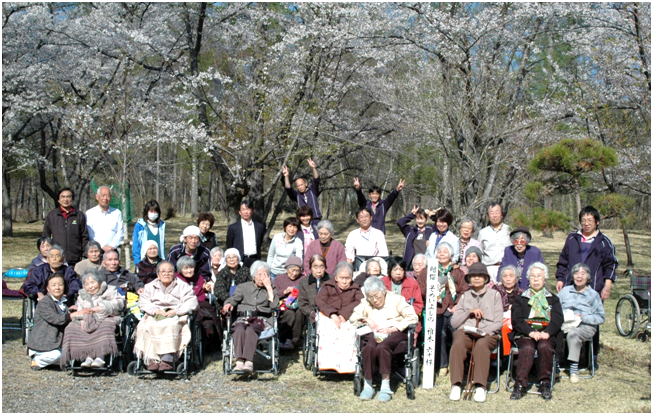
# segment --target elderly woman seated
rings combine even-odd
[[[406,330],[410,324],[417,324],[418,318],[413,307],[407,302],[403,296],[395,294],[387,290],[383,281],[377,277],[370,277],[365,281],[364,290],[366,297],[360,304],[355,307],[349,319],[350,323],[357,325],[365,324],[373,331],[361,336],[361,347],[363,358],[364,380],[364,387],[359,399],[370,400],[374,395],[375,391],[372,385],[372,379],[378,363],[378,370],[381,375],[382,381],[377,400],[384,402],[391,400],[392,391],[390,387],[390,380],[392,357],[402,342],[408,341]]]
[[[221,313],[226,313],[238,306],[238,311],[241,315],[232,326],[234,347],[233,353],[236,358],[235,372],[253,373],[253,361],[258,341],[259,334],[273,326],[273,320],[272,311],[278,308],[279,298],[270,278],[270,268],[264,261],[255,261],[249,271],[254,281],[245,282],[237,286],[233,295],[225,303]]]
[[[115,287],[109,285],[101,279],[99,271],[88,267],[81,275],[81,279],[83,287],[79,292],[76,304],[77,310],[83,314],[73,318],[72,323],[67,326],[64,334],[61,363],[62,367],[67,363],[73,360],[82,362],[80,366],[84,368],[95,367],[102,367],[106,364],[103,358],[107,355],[117,354],[118,350],[115,339],[115,329],[120,321],[119,316],[125,303],[123,296],[118,293]]]
[[[337,327],[340,328],[341,323],[348,321],[354,309],[361,301],[363,294],[359,285],[352,282],[353,270],[352,265],[347,262],[341,262],[336,265],[334,280],[325,281],[315,298],[315,304],[320,312],[333,320]]]
[[[413,259],[412,264],[412,271],[407,271],[406,276],[410,278],[417,279],[418,274],[426,267],[427,257],[423,254],[416,254]]]
[[[510,335],[512,342],[519,348],[514,388],[510,398],[514,400],[521,399],[524,395],[528,386],[528,375],[534,362],[534,355],[537,348],[539,363],[538,379],[540,383],[540,392],[543,399],[548,400],[552,398],[550,381],[551,377],[556,343],[555,338],[559,331],[563,322],[563,314],[559,298],[546,289],[545,285],[548,274],[548,268],[542,262],[536,262],[529,267],[527,274],[531,287],[515,299],[512,309],[512,319],[513,331]]]
[[[238,250],[234,248],[229,248],[224,253],[225,266],[217,273],[214,288],[214,293],[216,297],[216,308],[221,309],[224,305],[226,300],[231,296],[238,285],[247,282],[251,281],[250,268],[242,266],[240,254]]]
[[[202,328],[209,345],[217,345],[221,344],[222,325],[220,320],[216,313],[215,309],[208,301],[205,289],[205,280],[196,270],[196,262],[191,256],[183,256],[177,260],[177,272],[175,276],[191,286],[197,298],[199,306],[196,321]]]
[[[451,374],[450,378],[452,387],[449,399],[457,401],[461,396],[461,389],[464,373],[464,363],[467,353],[471,351],[474,367],[474,375],[472,381],[476,388],[474,398],[475,402],[486,402],[486,389],[492,350],[499,344],[499,336],[502,324],[503,308],[501,295],[497,291],[487,286],[491,280],[486,267],[481,263],[476,263],[470,267],[465,278],[471,288],[461,296],[451,320],[451,325],[455,329],[451,351],[450,360]],[[464,327],[476,327],[485,333],[481,337],[467,332]],[[478,338],[473,347],[473,337]]]
[[[418,283],[413,278],[407,278],[407,265],[402,257],[393,257],[388,262],[389,275],[382,278],[383,281],[387,290],[393,292],[394,294],[401,295],[405,298],[407,302],[413,301],[412,305],[417,315],[421,313],[424,306],[424,302],[422,298]]]
[[[522,294],[525,291],[517,284],[520,278],[516,266],[508,265],[500,269],[499,276],[500,282],[492,287],[501,294],[502,298],[504,315],[503,318],[503,325],[501,331],[502,336],[503,354],[505,356],[509,355],[510,351],[510,340],[507,335],[512,331],[511,315],[511,311],[515,298]]]
[[[463,265],[459,268],[465,273],[467,273],[468,269],[472,264],[481,262],[483,255],[482,251],[479,247],[475,246],[470,246],[472,247],[467,247]]]
[[[578,263],[572,269],[573,285],[565,286],[558,294],[563,312],[577,317],[580,322],[575,328],[573,324],[567,329],[567,324],[563,325],[563,330],[566,334],[568,353],[567,359],[570,365],[570,383],[579,383],[578,364],[582,343],[592,339],[596,332],[598,325],[605,323],[605,314],[600,295],[587,284],[591,274],[589,266],[583,263]]]
[[[308,246],[304,255],[304,271],[308,273],[310,268],[309,262],[314,255],[318,254],[324,257],[329,264],[326,270],[327,274],[334,275],[336,264],[342,261],[346,261],[345,249],[343,244],[333,238],[334,230],[332,223],[328,220],[322,220],[317,223],[318,240],[312,241]]]
[[[299,284],[306,277],[302,277],[302,261],[299,257],[291,256],[285,264],[286,273],[281,274],[276,277],[273,283],[281,301],[280,307],[279,330],[280,350],[293,350],[296,344],[300,342],[303,320],[302,314],[298,309]]]
[[[75,272],[80,275],[88,268],[92,268],[98,270],[102,267],[101,255],[102,249],[99,243],[91,239],[87,244],[85,248],[84,255],[85,259],[77,263],[74,268]]]
[[[452,260],[454,251],[450,244],[446,242],[441,242],[435,249],[436,256],[438,263],[438,276],[440,291],[438,295],[437,305],[436,338],[436,367],[440,368],[439,375],[444,376],[448,373],[449,359],[448,361],[447,338],[447,332],[451,330],[450,323],[451,317],[461,296],[469,287],[464,278],[464,272],[460,269],[454,268]],[[423,299],[426,299],[427,281],[427,273],[428,269],[423,269],[417,279]],[[430,304],[425,304],[426,308]]]
[[[136,269],[136,274],[143,284],[147,284],[157,279],[157,274],[156,269],[159,262],[163,260],[159,254],[159,249],[156,241],[148,240],[142,243],[142,251],[143,253],[141,261],[135,265]]]
[[[365,271],[359,271],[355,277],[353,282],[361,286],[362,287],[365,281],[368,277],[373,276],[382,277],[388,275],[388,268],[387,264],[385,260],[379,257],[375,257],[367,260],[361,264],[360,269],[365,269]]]
[[[157,279],[145,286],[143,291],[140,295],[138,305],[144,316],[137,327],[134,351],[146,364],[149,371],[166,371],[172,369],[175,360],[190,342],[191,334],[188,324],[188,314],[198,308],[198,300],[191,287],[180,279],[174,276],[175,270],[173,264],[168,261],[161,261],[157,267]]]
[[[307,277],[302,279],[299,284],[299,288],[298,305],[299,309],[305,317],[310,318],[311,322],[315,322],[315,298],[323,283],[330,280],[330,276],[326,272],[326,260],[322,255],[316,254],[310,258],[309,265],[310,274],[307,275]]]

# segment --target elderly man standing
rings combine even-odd
[[[282,171],[284,178],[284,187],[289,198],[297,203],[298,207],[307,206],[311,208],[313,212],[313,218],[310,223],[314,226],[316,226],[322,218],[322,215],[318,203],[319,185],[320,181],[315,162],[310,157],[307,161],[312,170],[313,176],[310,186],[304,178],[300,177],[295,182],[297,190],[293,190],[289,177],[289,174],[287,166],[283,166]]]
[[[371,209],[365,207],[356,209],[356,218],[360,228],[350,232],[345,243],[345,252],[348,263],[354,263],[357,256],[366,256],[370,257],[374,256],[385,257],[389,256],[388,250],[384,234],[379,230],[371,227],[372,216],[373,216]]]
[[[399,184],[385,199],[381,200],[381,188],[378,186],[372,186],[369,190],[369,195],[370,199],[366,200],[361,189],[359,178],[354,178],[354,187],[356,190],[358,204],[360,208],[367,207],[371,209],[373,213],[373,216],[371,224],[372,227],[381,230],[384,234],[386,233],[385,224],[385,220],[387,212],[393,204],[400,192],[404,187],[405,181],[400,179]]]
[[[482,263],[486,265],[488,272],[496,283],[498,270],[503,258],[504,252],[506,247],[511,245],[510,236],[510,230],[508,225],[503,222],[503,212],[501,206],[497,203],[491,203],[488,209],[488,217],[490,225],[482,229],[479,233],[478,237],[483,253]]]
[[[107,252],[116,249],[122,242],[124,235],[122,214],[120,210],[109,206],[111,199],[111,190],[106,186],[101,186],[97,189],[96,198],[98,205],[86,211],[86,219],[89,238],[98,242],[102,247],[103,252]]]
[[[59,191],[58,198],[58,203],[59,207],[49,212],[46,218],[43,229],[43,236],[51,237],[53,241],[63,247],[68,265],[72,267],[82,259],[82,254],[86,245],[89,241],[89,236],[87,228],[85,215],[74,208],[72,204],[74,197],[73,191],[69,188],[64,188]]]
[[[178,259],[185,255],[191,257],[195,262],[195,272],[198,273],[207,281],[211,281],[211,274],[210,253],[209,249],[200,244],[200,229],[196,226],[187,226],[184,230],[180,239],[181,243],[174,246],[170,249],[167,260],[176,267]]]

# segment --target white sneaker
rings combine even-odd
[[[80,367],[85,368],[90,368],[92,364],[94,361],[91,357],[87,357],[85,361],[80,364]]]
[[[461,387],[456,385],[452,386],[452,387],[449,399],[453,401],[459,401],[461,397]]]
[[[476,390],[474,397],[474,401],[479,402],[485,402],[486,400],[486,393],[485,389],[481,387],[477,387]]]
[[[578,374],[576,374],[572,373],[570,376],[570,382],[573,383],[579,383],[580,379]]]

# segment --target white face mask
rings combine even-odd
[[[158,219],[159,216],[158,213],[154,213],[148,212],[148,218],[150,221],[154,221]]]

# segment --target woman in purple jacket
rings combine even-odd
[[[404,261],[412,268],[412,262],[416,254],[425,254],[428,245],[428,241],[435,228],[435,224],[426,227],[428,216],[425,211],[417,206],[414,206],[411,213],[400,219],[397,224],[406,238],[405,246],[403,256]],[[414,218],[417,226],[409,224]]]
[[[530,245],[531,239],[531,235],[528,228],[521,226],[511,231],[510,236],[513,245],[505,248],[504,254],[501,265],[498,271],[497,275],[501,275],[502,268],[508,265],[514,265],[517,269],[518,275],[522,275],[518,283],[519,287],[525,290],[529,288],[529,281],[527,277],[527,270],[533,263],[538,262],[545,263],[541,251],[536,247]]]

